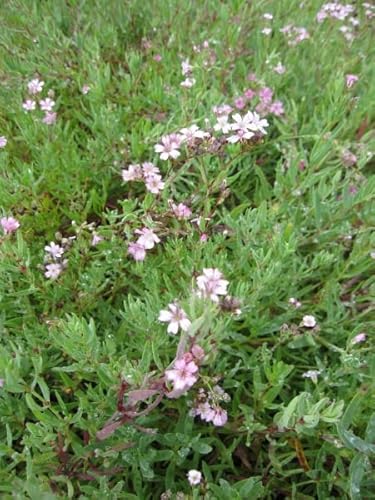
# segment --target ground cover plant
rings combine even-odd
[[[289,499],[372,498],[374,493],[375,412],[373,331],[374,259],[374,132],[373,4],[364,2],[204,0],[195,2],[165,1],[6,0],[1,4],[0,76],[0,497],[4,499],[184,499]]]

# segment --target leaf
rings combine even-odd
[[[366,470],[369,465],[369,461],[365,454],[356,454],[351,463],[349,469],[349,492],[351,500],[362,500],[361,489],[361,483]]]

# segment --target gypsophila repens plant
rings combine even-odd
[[[281,499],[372,498],[375,488],[373,470],[375,450],[374,331],[374,131],[373,4],[366,2],[285,1],[129,2],[17,2],[5,0],[1,10],[0,70],[0,498],[9,499]]]

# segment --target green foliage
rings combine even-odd
[[[152,0],[34,1],[4,0],[0,15],[0,134],[9,141],[0,151],[0,217],[12,215],[22,224],[14,234],[0,236],[0,497],[5,500],[104,499],[290,499],[372,498],[375,485],[372,469],[375,451],[375,358],[373,346],[374,248],[373,104],[375,96],[373,32],[361,1],[357,6],[355,37],[349,44],[335,19],[317,23],[316,16],[323,2],[292,0],[249,2],[244,0],[191,2]],[[215,123],[211,107],[232,102],[253,84],[246,76],[255,71],[261,87],[269,86],[285,106],[285,116],[269,116],[269,134],[252,146],[230,145],[218,154],[181,156],[176,162],[159,160],[153,149],[162,136],[196,123],[203,128]],[[165,390],[163,377],[179,350],[195,342],[205,350],[198,383],[182,398],[157,397]],[[212,392],[217,384],[231,397],[221,404],[229,415],[225,426],[217,426],[190,415],[200,388]],[[229,282],[231,300],[218,306],[195,295],[196,277],[205,268],[218,268]],[[121,167],[147,161],[158,163],[166,186],[158,196],[145,191],[142,183],[122,183]],[[27,82],[38,76],[45,82],[44,96],[53,91],[58,120],[51,127],[43,123],[40,109],[26,114]],[[170,336],[157,316],[176,298],[193,323],[187,335]],[[141,263],[133,261],[126,251],[136,229],[152,227],[162,240]],[[45,278],[44,248],[50,241],[66,242],[67,265],[56,281]],[[289,24],[309,29],[310,38],[293,47],[279,30]],[[173,218],[170,201],[189,203],[197,222]],[[190,59],[196,84],[190,89],[181,87],[181,60]],[[128,405],[132,394],[137,415],[121,422],[121,404]],[[186,477],[189,469],[202,472],[201,484],[191,487]],[[348,149],[357,155],[356,163],[346,167],[342,156]],[[314,329],[303,326],[303,316],[312,314],[318,323]],[[347,73],[360,76],[351,90],[344,84]],[[281,76],[273,69],[280,61],[287,69]],[[103,240],[94,247],[91,242],[95,230]],[[265,26],[272,26],[272,36],[260,33]],[[367,340],[356,344],[355,337],[364,332]],[[267,11],[274,15],[271,23],[262,17]],[[302,302],[300,308],[290,304],[290,297]]]

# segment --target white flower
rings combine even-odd
[[[317,323],[315,317],[311,315],[305,315],[304,317],[303,315],[302,325],[305,327],[309,328],[313,328],[315,327]]]
[[[121,173],[122,174],[122,178],[125,182],[137,180],[142,179],[142,170],[140,165],[138,164],[130,164],[127,170],[123,169]]]
[[[182,139],[180,135],[173,133],[161,138],[161,144],[157,144],[154,148],[155,152],[160,153],[160,159],[165,160],[169,158],[175,159],[180,156],[179,147],[180,149]]]
[[[183,76],[185,76],[192,72],[193,67],[189,64],[189,60],[187,59],[181,62],[181,68]]]
[[[45,246],[45,251],[51,255],[54,259],[59,258],[61,258],[64,252],[64,248],[59,245],[54,243],[55,242],[50,242],[50,245]]]
[[[46,264],[46,272],[44,273],[47,278],[54,280],[60,275],[62,271],[62,267],[61,264],[57,263]]]
[[[40,101],[40,108],[44,111],[52,111],[52,110],[55,105],[55,101],[49,98],[47,98],[45,99]]]
[[[226,280],[222,279],[223,275],[218,269],[210,268],[203,269],[203,274],[197,277],[197,285],[201,296],[210,298],[213,302],[218,302],[218,295],[227,295],[227,287],[230,283]]]
[[[316,370],[309,370],[305,372],[301,375],[305,378],[309,378],[315,383],[317,383],[317,379],[321,372],[322,371]]]
[[[187,473],[187,477],[190,484],[192,486],[200,484],[200,483],[202,479],[202,475],[200,471],[192,469]]]
[[[146,228],[144,228],[140,230],[136,230],[135,233],[140,235],[140,236],[137,241],[137,244],[142,246],[146,249],[152,249],[155,245],[155,243],[159,243],[161,241],[160,240],[156,234],[154,233],[152,229]]]
[[[165,184],[162,180],[161,176],[156,174],[152,174],[147,176],[145,181],[146,189],[150,192],[154,194],[158,194],[164,188]]]
[[[44,82],[39,80],[40,79],[32,79],[27,85],[29,92],[29,93],[34,95],[39,93],[42,91],[44,84]]]
[[[187,78],[179,84],[181,85],[181,86],[186,88],[190,88],[195,85],[196,81],[196,79],[192,78]]]
[[[217,122],[214,126],[214,130],[217,131],[223,131],[221,132],[225,134],[228,133],[231,129],[231,125],[228,123],[229,117],[228,115],[220,115],[218,116],[217,117]]]
[[[174,303],[168,305],[169,310],[161,310],[158,317],[159,321],[169,323],[167,330],[167,332],[173,334],[173,335],[177,334],[179,327],[183,331],[187,332],[191,325],[191,323],[186,314],[184,310]]]
[[[22,106],[25,111],[32,111],[36,109],[36,102],[34,100],[28,99],[22,104]]]
[[[180,132],[183,141],[192,142],[197,138],[198,139],[204,139],[205,137],[209,137],[210,134],[201,130],[197,125],[191,125],[190,127],[181,129]]]

